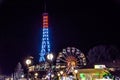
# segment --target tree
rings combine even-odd
[[[20,79],[22,75],[24,75],[23,69],[22,68],[22,64],[21,66],[20,61],[17,65],[16,69],[15,70],[14,76],[14,80],[16,80]]]
[[[97,46],[96,46],[89,50],[87,58],[88,58],[90,64],[91,63],[99,63],[111,61],[116,60],[114,59],[119,58],[118,55],[119,51],[118,50],[115,46],[109,45],[99,45]]]

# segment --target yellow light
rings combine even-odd
[[[30,59],[27,59],[26,62],[27,65],[30,65],[32,63]]]
[[[57,75],[60,76],[59,72]]]
[[[104,65],[94,65],[94,68],[97,69],[103,69],[107,67]]]
[[[78,70],[74,70],[75,74],[79,73],[78,72]]]
[[[51,76],[53,79],[54,75],[54,74],[52,74]]]
[[[61,76],[63,73],[63,71],[60,71]]]
[[[52,61],[53,57],[53,55],[54,54],[50,53],[47,55],[47,59]]]
[[[21,75],[22,78],[24,78],[24,75]]]
[[[38,76],[38,73],[33,74],[36,76]]]

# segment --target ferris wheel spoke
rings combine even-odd
[[[68,56],[67,52],[64,52],[62,53],[66,56]]]
[[[67,57],[65,55],[61,55],[65,58]]]
[[[64,62],[66,62],[66,60],[59,58],[61,59],[57,59]]]

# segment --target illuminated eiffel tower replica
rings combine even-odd
[[[41,76],[47,74],[45,73],[49,72],[50,65],[47,60],[46,56],[50,53],[51,53],[50,45],[49,36],[49,32],[48,17],[49,17],[47,12],[46,11],[46,5],[44,2],[44,7],[45,5],[44,9],[45,7],[44,12],[42,15],[42,37],[41,50],[39,54],[39,64],[38,64],[31,66],[30,65],[29,72],[33,73],[31,72],[40,72],[41,74]]]
[[[48,20],[48,13],[44,12],[42,15],[42,20],[43,18],[42,22],[43,21],[42,25],[43,23],[43,27],[42,32],[43,30],[42,35],[42,44],[41,42],[42,46],[41,44],[41,50],[39,54],[39,63],[35,65],[29,67],[29,71],[30,73],[34,73],[37,72],[41,74],[40,77],[44,77],[42,76],[45,75],[49,72],[50,64],[48,62],[46,57],[48,53],[49,55],[50,51],[50,47],[49,36]]]
[[[47,12],[46,11],[46,4],[45,0],[44,1],[44,13],[42,15],[42,26],[43,30],[42,28],[43,33],[42,31],[42,37],[41,50],[39,54],[40,58],[39,56],[39,62],[40,66],[41,66],[39,70],[45,70],[49,68],[50,67],[47,61],[46,55],[47,56],[51,51],[50,47],[49,34],[49,23],[48,25],[49,18],[48,20],[49,17]]]
[[[44,12],[46,13],[43,13],[42,17],[43,15],[43,29],[42,42],[41,51],[39,55],[40,55],[39,62],[45,62],[46,60],[45,56],[49,53],[50,53],[50,48],[49,35],[48,21],[48,13]]]

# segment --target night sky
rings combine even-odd
[[[46,0],[47,7],[47,11],[49,14],[49,21],[50,39],[52,52],[56,54],[61,51],[64,47],[65,48],[69,46],[73,46],[79,49],[86,54],[89,50],[90,49],[97,45],[105,44],[108,45],[112,45],[116,46],[120,51],[120,42],[119,44],[120,38],[120,28],[119,30],[120,22],[120,1],[118,0]],[[31,1],[25,0],[0,0],[0,73],[7,74],[9,74],[14,71],[14,69],[18,62],[21,62],[22,65],[24,65],[24,60],[27,56],[31,55],[35,57],[34,59],[38,62],[38,55],[40,51],[41,47],[42,27],[42,14],[44,11],[44,1],[42,0],[29,0]]]

